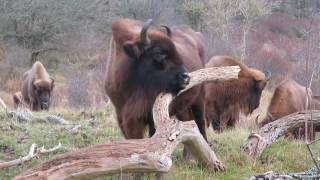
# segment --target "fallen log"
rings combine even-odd
[[[225,169],[223,164],[217,157],[200,133],[194,121],[184,122],[179,121],[174,117],[169,117],[169,104],[175,98],[170,94],[165,94],[161,93],[156,100],[153,109],[153,114],[156,128],[156,132],[151,138],[131,140],[125,140],[112,142],[108,144],[95,145],[90,147],[82,148],[63,155],[53,160],[45,162],[33,169],[29,170],[14,178],[17,179],[82,179],[92,179],[98,177],[116,174],[127,173],[135,173],[154,172],[159,173],[168,172],[173,163],[171,156],[178,144],[182,143],[188,147],[192,154],[203,166],[210,170],[214,170],[221,171]],[[196,72],[190,73],[191,79],[190,88],[206,81],[223,81],[231,79],[235,79],[238,77],[239,67],[225,67],[219,68],[202,69]]]
[[[250,134],[244,146],[243,145],[243,150],[248,154],[254,156],[260,156],[264,150],[266,148],[276,141],[279,138],[289,132],[304,125],[306,119],[315,126],[320,126],[320,110],[314,110],[312,111],[300,112],[289,115],[267,124],[260,128],[257,132]]]

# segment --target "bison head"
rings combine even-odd
[[[134,82],[132,82],[146,90],[166,91],[175,94],[185,87],[189,82],[190,78],[187,73],[187,71],[172,40],[172,32],[167,26],[159,27],[151,27],[152,20],[150,19],[144,23],[142,28],[138,37],[123,42],[122,47],[131,64],[131,74],[130,75]]]
[[[268,70],[263,76],[261,72],[250,68],[251,70],[254,83],[253,83],[254,85],[251,90],[251,95],[252,95],[250,99],[251,102],[249,103],[251,107],[249,108],[250,113],[259,106],[262,92],[270,79],[271,79],[271,74]]]
[[[36,80],[33,82],[33,87],[37,101],[39,104],[42,110],[48,110],[49,108],[50,101],[51,95],[52,89],[53,91],[54,84],[54,80],[51,78],[49,81],[47,80],[42,79]]]

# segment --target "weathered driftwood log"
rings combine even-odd
[[[37,149],[37,145],[36,144],[32,144],[30,148],[29,152],[26,156],[13,160],[6,162],[0,162],[0,169],[3,168],[14,166],[21,164],[34,158],[41,154],[45,154],[56,151],[57,150],[61,148],[61,143],[58,144],[58,145],[50,149],[45,149],[43,145],[40,149]]]
[[[96,177],[123,173],[158,172],[168,172],[172,165],[171,155],[179,143],[185,144],[190,150],[193,156],[197,158],[202,165],[207,168],[213,170],[224,170],[224,165],[219,160],[199,132],[195,122],[183,122],[179,121],[174,117],[169,117],[169,105],[173,98],[171,94],[160,94],[156,100],[153,108],[153,112],[156,128],[156,132],[151,138],[132,140],[125,140],[113,142],[108,144],[96,145],[90,147],[79,149],[61,156],[56,159],[41,164],[37,167],[14,178],[17,179],[91,179]],[[224,68],[217,68],[203,69],[190,74],[192,80],[189,88],[205,81],[223,81],[237,78],[239,67],[226,67]]]
[[[296,128],[301,127],[305,124],[305,119],[306,117],[309,123],[313,123],[314,126],[320,126],[320,111],[318,110],[313,110],[315,111],[300,112],[289,115],[267,124],[259,129],[257,132],[250,134],[245,145],[243,147],[244,151],[248,153],[250,155],[256,156],[260,156],[266,147],[267,147],[273,143],[280,137]]]

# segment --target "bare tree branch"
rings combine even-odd
[[[250,155],[255,156],[260,156],[264,150],[266,148],[276,141],[279,138],[288,132],[292,131],[292,130],[303,126],[305,122],[306,117],[308,121],[312,122],[316,126],[320,126],[320,110],[315,110],[313,111],[299,112],[281,118],[265,125],[256,132],[249,135],[249,136],[244,146],[243,145],[243,150]],[[310,114],[312,113],[313,115],[312,120]]]
[[[45,154],[56,151],[62,147],[61,143],[58,144],[58,145],[48,150],[43,147],[42,147],[39,149],[37,149],[37,145],[36,144],[32,144],[30,148],[29,153],[25,156],[21,158],[6,162],[0,162],[0,169],[4,168],[18,165],[30,160],[36,157],[41,154]]]

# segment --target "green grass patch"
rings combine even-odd
[[[49,113],[58,114],[74,124],[79,124],[82,126],[76,131],[72,131],[73,125],[63,125],[51,124],[47,122],[21,123],[14,119],[8,119],[4,112],[0,112],[0,160],[7,161],[21,157],[27,154],[32,143],[36,143],[39,147],[44,146],[49,149],[61,142],[63,146],[59,151],[45,155],[41,155],[39,159],[34,159],[21,165],[0,170],[0,179],[10,179],[16,175],[40,163],[54,158],[63,153],[94,144],[100,144],[109,142],[115,140],[124,139],[115,119],[114,110],[110,105],[102,109],[95,109],[83,111],[79,110],[70,110],[66,109],[60,110],[55,110]],[[170,172],[164,175],[164,179],[222,179],[226,180],[241,179],[247,179],[252,175],[269,171],[284,172],[294,172],[305,171],[314,165],[307,151],[305,144],[301,141],[297,141],[282,139],[266,149],[260,159],[255,159],[247,155],[240,150],[250,132],[247,129],[241,128],[226,131],[220,134],[214,134],[210,128],[209,133],[209,141],[213,144],[212,148],[224,163],[227,169],[225,172],[213,172],[205,168],[200,167],[195,160],[187,162],[182,159],[182,144],[177,148],[173,154],[173,166]],[[319,157],[320,142],[312,146],[314,152]],[[154,179],[154,174],[148,174],[143,179]],[[120,179],[120,175],[99,179]],[[122,175],[122,178],[131,179],[133,175]],[[46,113],[35,113],[35,115],[43,115]],[[93,117],[96,123],[90,123]]]

